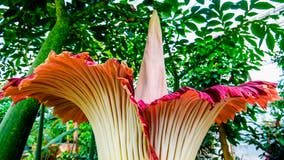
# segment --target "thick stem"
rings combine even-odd
[[[6,160],[13,159],[20,159],[25,145],[37,113],[39,108],[38,102],[33,99],[27,99],[17,103],[16,105],[10,108],[8,112],[5,116],[0,126],[0,143],[2,146],[0,152],[0,159]],[[35,67],[42,63],[46,58],[51,50],[60,51],[64,42],[68,36],[69,28],[69,21],[67,17],[59,17],[61,16],[65,16],[63,8],[64,8],[64,0],[55,0],[57,16],[57,20],[55,25],[49,34],[32,66],[29,73],[31,73]]]
[[[3,160],[13,160],[20,159],[29,134],[36,116],[38,111],[39,107],[37,100],[31,99],[26,99],[26,100],[18,102],[15,106],[11,107],[8,111],[0,126],[0,142],[1,146],[0,153],[0,159]]]
[[[42,142],[43,136],[44,116],[44,112],[45,108],[44,105],[41,105],[40,110],[40,121],[39,126],[38,137],[36,149],[35,160],[40,160],[41,158],[41,154]]]
[[[227,137],[225,129],[224,124],[222,124],[218,126],[219,130],[220,141],[221,143],[221,148],[223,152],[224,160],[233,160],[233,158],[230,153],[229,148],[227,141]]]

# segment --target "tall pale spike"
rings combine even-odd
[[[149,103],[156,99],[160,98],[162,96],[168,94],[167,90],[166,79],[164,59],[163,52],[162,39],[162,35],[159,18],[157,12],[154,10],[149,23],[148,34],[146,45],[144,52],[144,55],[140,71],[140,75],[139,75],[137,87],[135,91],[135,100],[142,100],[147,103]]]

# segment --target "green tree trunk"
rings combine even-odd
[[[25,146],[26,142],[35,119],[39,108],[38,102],[33,99],[27,99],[17,103],[15,106],[11,107],[0,125],[0,142],[1,146],[0,153],[0,160],[15,160],[20,159]],[[69,19],[65,13],[64,6],[64,0],[55,0],[56,12],[56,16],[57,18],[56,23],[53,28],[50,32],[46,40],[43,44],[39,53],[30,71],[31,73],[34,68],[43,62],[47,57],[50,51],[53,50],[59,53],[69,33]]]

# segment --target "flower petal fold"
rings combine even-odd
[[[246,111],[246,104],[249,103],[253,104],[257,103],[263,108],[265,108],[268,102],[280,99],[276,91],[276,84],[267,82],[257,81],[249,82],[236,87],[225,86],[221,85],[214,86],[207,89],[202,92],[187,87],[183,88],[178,91],[156,100],[148,105],[144,103],[139,103],[142,109],[143,109],[142,114],[149,131],[150,141],[156,151],[159,159],[194,159],[198,151],[199,147],[195,146],[200,146],[210,126],[215,122],[220,123],[225,122],[229,119],[233,119],[236,113],[242,111]]]
[[[220,111],[220,108],[212,108],[211,99],[208,95],[200,92],[196,90],[186,87],[181,89],[178,91],[171,94],[165,96],[151,103],[150,105],[144,106],[143,116],[149,129],[150,141],[156,151],[157,155],[160,159],[194,159],[201,143],[208,130],[213,123],[217,115]]]
[[[73,120],[78,122],[89,121],[94,131],[98,148],[98,154],[101,159],[155,159],[156,155],[149,142],[149,138],[144,130],[144,127],[139,118],[138,114],[139,110],[132,96],[133,92],[132,81],[132,69],[128,68],[126,64],[121,64],[114,59],[110,59],[104,64],[97,64],[91,59],[87,53],[83,53],[75,55],[65,51],[58,56],[52,51],[45,63],[36,68],[34,74],[23,79],[12,79],[3,90],[3,95],[10,97],[16,102],[27,97],[35,98],[46,105],[54,107],[54,114],[60,117],[65,121],[69,120]]]
[[[276,89],[277,85],[276,83],[272,83],[264,81],[251,81],[234,87],[230,86],[218,85],[205,89],[204,92],[206,93],[211,97],[215,107],[221,105],[225,105],[225,106],[216,118],[216,122],[219,124],[223,122],[226,123],[228,119],[233,119],[235,114],[238,112],[242,111],[246,111],[246,105],[247,103],[252,104],[252,105],[257,104],[265,110],[268,103],[276,100],[280,100],[281,98],[278,94]]]

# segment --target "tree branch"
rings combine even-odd
[[[1,147],[0,154],[0,160],[20,159],[33,124],[37,114],[39,108],[38,101],[34,99],[30,99],[23,100],[17,103],[15,106],[11,107],[5,116],[0,126],[0,143],[5,147]],[[38,55],[33,64],[29,72],[31,73],[35,67],[44,62],[48,55],[51,50],[56,50],[54,51],[60,52],[63,45],[69,33],[69,19],[65,13],[64,8],[64,0],[55,0],[56,8],[56,14],[57,18],[56,23],[43,44]]]

